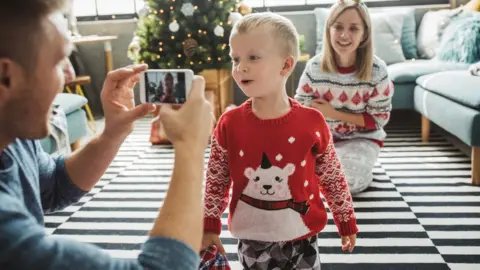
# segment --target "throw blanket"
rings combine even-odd
[[[472,64],[469,69],[470,73],[475,76],[480,76],[480,62],[477,63],[473,64]]]
[[[52,114],[50,120],[50,128],[51,126],[50,133],[55,141],[56,145],[56,150],[51,155],[67,155],[71,153],[71,150],[69,141],[68,130],[68,126],[65,113],[58,105],[53,105]]]

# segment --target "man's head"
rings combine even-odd
[[[48,121],[51,105],[56,94],[62,89],[64,81],[61,65],[65,58],[69,54],[70,46],[65,25],[61,25],[62,17],[59,12],[64,4],[64,0],[17,0],[3,2],[0,11],[0,134],[2,139],[27,138],[40,138],[48,135]]]
[[[233,62],[233,68],[232,73],[235,80],[245,94],[250,97],[261,97],[284,88],[286,80],[291,71],[295,66],[299,53],[299,47],[298,34],[291,21],[279,15],[271,13],[254,13],[244,17],[237,23],[233,27],[230,38],[231,55]]]

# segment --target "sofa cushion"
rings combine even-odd
[[[480,111],[460,104],[454,101],[437,94],[424,89],[420,86],[416,86],[414,93],[415,110],[425,116],[434,123],[455,136],[468,145],[478,147],[480,146]]]
[[[439,47],[437,57],[440,60],[467,63],[474,63],[480,61],[480,12],[465,12],[452,22],[446,29]]]
[[[86,98],[79,95],[73,94],[63,93],[59,93],[55,98],[53,104],[58,105],[63,109],[66,115],[67,115],[83,107],[88,101]]]
[[[429,60],[421,59],[419,60],[411,60],[405,61],[401,63],[396,63],[388,66],[389,75],[391,80],[395,83],[410,83],[415,82],[418,77],[428,74],[430,74],[442,71],[455,70],[467,70],[470,65],[463,63],[446,62],[435,60]]]
[[[425,13],[419,26],[417,33],[417,44],[418,54],[420,58],[427,59],[431,59],[435,57],[440,44],[443,33],[445,29],[450,23],[453,18],[463,11],[460,9],[443,9],[439,10],[432,10]]]
[[[422,76],[417,79],[417,84],[426,90],[433,92],[466,106],[477,109],[480,109],[480,77],[471,75],[468,71],[464,70],[462,71],[452,71],[440,72],[428,75]]]

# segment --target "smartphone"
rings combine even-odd
[[[141,73],[140,78],[140,99],[141,103],[166,104],[181,104],[185,103],[192,85],[194,74],[192,70],[186,69],[151,69]]]

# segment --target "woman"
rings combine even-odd
[[[305,106],[309,106],[322,112],[326,119],[334,138],[336,150],[346,176],[352,194],[362,192],[369,186],[373,179],[372,171],[386,135],[383,129],[390,117],[391,105],[391,100],[393,93],[393,85],[389,79],[386,63],[373,54],[372,33],[370,16],[366,6],[360,1],[344,0],[333,4],[326,22],[323,51],[308,62],[300,80],[295,98]]]

